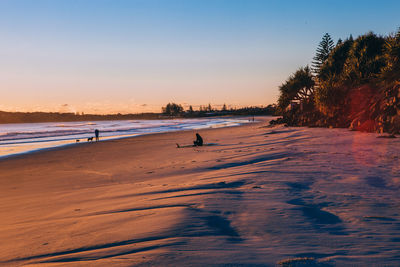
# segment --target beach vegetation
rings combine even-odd
[[[283,110],[289,105],[291,101],[295,100],[300,101],[306,103],[310,102],[313,97],[314,93],[314,87],[315,83],[310,68],[308,66],[300,68],[285,81],[279,88],[280,92],[280,96],[278,100],[278,105],[281,110]]]
[[[359,37],[353,42],[343,69],[343,81],[353,86],[361,85],[367,83],[372,82],[377,76],[385,65],[383,54],[385,42],[385,38],[378,36],[371,32]]]
[[[385,66],[381,69],[380,79],[384,81],[388,84],[392,84],[399,79],[400,75],[400,27],[396,34],[390,36],[385,40],[384,51],[383,55],[385,62]]]
[[[315,100],[317,105],[320,109],[324,109],[324,107],[328,106],[332,108],[340,104],[344,98],[345,94],[346,86],[343,85],[343,71],[347,60],[349,56],[349,51],[353,44],[352,38],[348,38],[343,42],[340,43],[332,50],[327,59],[324,63],[320,68],[318,75],[316,78],[318,85],[315,91]]]
[[[400,28],[396,33],[386,36],[379,36],[371,31],[354,39],[352,35],[343,40],[339,39],[335,46],[329,34],[325,34],[317,49],[312,64],[312,72],[306,67],[300,68],[293,74],[279,87],[280,95],[278,101],[279,112],[284,116],[284,121],[289,124],[300,125],[336,127],[348,127],[358,130],[381,132],[400,133]],[[299,108],[289,109],[293,102],[300,103]]]

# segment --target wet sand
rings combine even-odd
[[[263,118],[261,122],[242,126],[198,131],[209,145],[202,147],[176,148],[176,143],[183,145],[192,143],[195,131],[159,134],[94,143],[87,143],[0,160],[0,239],[0,265],[81,266],[168,266],[241,265],[274,266],[278,263],[304,263],[315,266],[377,265],[396,266],[400,261],[398,250],[400,243],[400,139],[376,138],[377,134],[368,134],[339,129],[293,128],[280,126],[272,128],[266,127],[268,118]]]

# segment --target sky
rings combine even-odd
[[[328,32],[336,42],[338,38],[346,39],[351,33],[354,37],[372,31],[383,36],[395,32],[400,26],[400,1],[350,1],[346,0],[324,1],[246,0],[23,0],[0,0],[0,111],[52,111],[56,112],[115,113],[159,112],[167,103],[172,102],[196,108],[200,105],[209,105],[219,107],[225,104],[233,107],[261,105],[265,106],[276,102],[279,94],[278,87],[298,68],[311,63],[315,50],[323,35]]]

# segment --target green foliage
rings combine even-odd
[[[281,110],[283,110],[289,105],[290,101],[295,100],[299,100],[308,101],[313,95],[313,88],[315,84],[310,68],[308,66],[299,69],[286,80],[286,82],[279,87],[280,92],[280,96],[278,100],[278,105]]]
[[[335,47],[331,52],[323,65],[321,65],[318,77],[318,86],[315,91],[315,98],[317,106],[323,111],[338,109],[345,101],[347,90],[363,84],[373,82],[381,72],[386,65],[383,53],[386,41],[385,38],[376,36],[373,32],[359,37],[355,40],[351,37]]]
[[[343,80],[349,84],[355,86],[370,82],[380,73],[382,69],[385,65],[385,61],[383,55],[384,48],[385,44],[385,38],[378,36],[371,32],[361,36],[354,40],[344,67],[343,74]]]
[[[320,71],[318,77],[320,81],[338,80],[342,74],[343,69],[346,62],[348,58],[349,52],[353,44],[353,40],[348,39],[343,42],[337,45],[331,52],[326,60],[322,66],[321,64]]]
[[[180,105],[173,103],[169,103],[166,105],[167,106],[162,108],[162,113],[166,115],[173,116],[175,116],[181,114],[183,111],[183,107]]]
[[[319,73],[321,65],[325,62],[333,48],[334,48],[334,43],[332,39],[328,33],[326,33],[323,37],[317,48],[315,57],[313,59],[312,65],[313,71],[317,74]]]
[[[315,91],[315,98],[317,106],[333,106],[339,104],[343,99],[344,89],[342,84],[343,78],[343,71],[344,67],[349,55],[349,52],[353,44],[353,40],[349,38],[343,42],[337,45],[331,52],[328,58],[321,67],[318,77],[318,86]]]
[[[389,36],[385,42],[384,51],[384,58],[386,65],[382,70],[380,78],[387,83],[391,83],[395,81],[400,81],[400,27],[397,33],[393,36]]]

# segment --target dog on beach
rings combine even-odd
[[[88,138],[87,139],[88,142],[93,142],[93,137],[90,137]]]

